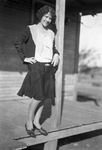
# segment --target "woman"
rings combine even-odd
[[[59,61],[59,53],[56,49],[54,45],[54,41],[55,35],[53,31],[49,28],[49,26],[53,21],[55,18],[55,14],[54,9],[46,5],[39,9],[37,13],[37,16],[39,20],[39,22],[40,23],[29,26],[23,31],[21,35],[17,40],[15,44],[15,46],[20,57],[23,61],[23,63],[29,64],[28,65],[28,72],[20,89],[18,93],[19,96],[23,96],[23,95],[27,96],[32,99],[32,100],[29,106],[27,122],[26,121],[25,128],[26,130],[29,135],[35,137],[35,135],[34,130],[37,129],[41,134],[46,135],[48,134],[46,130],[42,128],[40,123],[39,121],[43,108],[44,104],[44,100],[49,98],[54,100],[55,96],[55,76],[56,66],[58,65]],[[24,47],[24,43],[25,45],[25,50]]]

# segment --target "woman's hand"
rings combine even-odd
[[[36,62],[35,58],[33,57],[29,57],[31,58],[26,58],[25,57],[24,62],[32,64]]]
[[[55,66],[59,64],[59,55],[58,54],[54,54],[51,64],[53,64],[53,66]]]

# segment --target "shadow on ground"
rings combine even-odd
[[[95,99],[90,97],[90,98],[86,96],[81,95],[83,96],[79,95],[77,97],[77,101],[80,102],[90,102],[88,101],[93,102],[95,102],[93,103],[97,106],[100,106],[101,104],[100,100],[99,99]]]

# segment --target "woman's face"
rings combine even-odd
[[[41,24],[45,27],[46,27],[51,23],[52,19],[51,13],[49,12],[43,16],[41,20]]]

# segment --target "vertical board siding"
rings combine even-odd
[[[6,100],[17,99],[19,98],[16,94],[18,90],[21,85],[26,72],[27,68],[22,63],[18,55],[14,46],[14,42],[16,38],[23,29],[29,24],[31,24],[31,0],[25,0],[21,1],[17,0],[11,1],[7,0],[9,1],[1,1],[0,4],[0,86],[0,100]],[[75,91],[76,78],[75,73],[75,61],[76,53],[75,55],[76,49],[76,42],[79,35],[78,32],[77,27],[78,15],[76,14],[70,14],[72,15],[68,15],[70,19],[70,20],[65,26],[64,44],[63,65],[63,89],[62,91],[63,97],[69,99],[67,100],[72,100],[74,99]]]
[[[63,71],[63,98],[69,100],[75,100],[76,91],[75,93],[76,85],[77,78],[76,73],[77,73],[76,71],[77,69],[75,67],[75,63],[77,63],[76,61],[76,57],[78,57],[78,53],[77,55],[75,54],[79,52],[78,51],[76,48],[76,43],[78,38],[79,40],[79,34],[78,25],[79,15],[77,14],[69,14],[68,16],[69,18],[69,22],[65,25],[65,29],[64,46],[64,54]],[[79,44],[78,42],[77,44]]]
[[[21,1],[17,0],[10,1],[12,0],[9,0],[5,1],[0,1],[0,101],[9,100],[19,99],[21,98],[17,96],[17,93],[21,85],[27,70],[26,66],[24,66],[18,55],[14,46],[14,43],[16,39],[18,36],[27,25],[30,24],[31,20],[31,0],[25,0]]]
[[[23,99],[18,96],[17,97],[17,93],[21,85],[25,75],[27,74],[25,73],[21,73],[21,74],[18,72],[14,72],[0,71],[0,101],[12,100]],[[22,98],[25,99],[25,98],[26,97]]]
[[[16,50],[14,46],[14,41],[15,43],[16,38],[27,25],[31,23],[30,22],[31,18],[30,19],[31,11],[31,0],[30,1],[26,0],[21,1],[17,0],[12,1],[8,0],[9,1],[1,1],[0,4],[0,70],[5,71],[18,71],[25,70],[25,68],[22,64],[22,63],[18,57]]]

